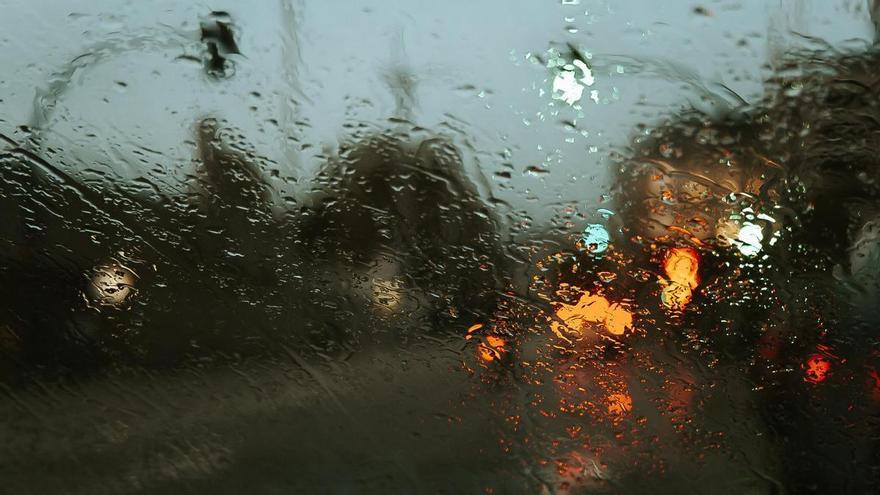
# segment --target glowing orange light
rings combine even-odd
[[[491,362],[501,358],[507,352],[505,339],[501,337],[493,335],[487,335],[477,346],[478,356],[485,362]],[[476,323],[469,327],[465,339],[470,341],[475,335],[473,334],[485,326],[481,323]]]
[[[485,338],[485,341],[480,343],[478,346],[479,357],[486,362],[491,362],[500,358],[507,352],[505,347],[506,343],[505,339],[497,336],[490,335]]]
[[[661,293],[661,300],[666,307],[678,310],[682,309],[690,303],[693,291],[699,284],[699,255],[696,250],[687,247],[671,248],[667,253],[662,266],[667,279],[660,279],[663,286]]]
[[[620,416],[626,415],[632,410],[633,404],[631,396],[625,392],[615,393],[608,396],[607,403],[607,409],[609,414]]]
[[[477,323],[468,328],[467,331],[466,340],[470,340],[472,337],[471,333],[472,334],[483,327],[483,324],[479,323]]]
[[[699,282],[698,274],[699,264],[699,254],[693,248],[685,247],[678,247],[669,250],[666,257],[663,262],[663,269],[670,281],[689,286],[691,288],[695,288]]]
[[[575,305],[559,303],[555,313],[556,319],[551,319],[551,330],[562,339],[569,340],[567,336],[572,334],[580,336],[584,334],[586,325],[598,323],[602,324],[607,332],[613,335],[623,335],[627,329],[632,327],[633,318],[629,310],[620,304],[609,302],[607,298],[599,295],[584,293]]]
[[[803,366],[805,370],[805,381],[816,384],[825,380],[829,374],[831,369],[831,363],[826,357],[820,354],[813,354],[807,358],[807,359]]]

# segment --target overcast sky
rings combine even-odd
[[[343,123],[380,123],[399,112],[389,84],[395,74],[406,74],[416,83],[410,117],[422,126],[456,134],[473,149],[467,152],[470,172],[488,177],[494,194],[540,217],[553,210],[546,205],[576,201],[584,208],[594,208],[603,184],[609,150],[626,147],[637,123],[651,123],[699,100],[700,87],[711,90],[722,82],[750,101],[761,96],[761,81],[775,57],[797,42],[790,30],[822,38],[834,46],[854,46],[853,40],[870,41],[873,32],[862,0],[668,1],[641,0],[448,0],[443,2],[414,0],[209,2],[78,0],[12,0],[0,22],[0,130],[6,133],[31,119],[35,90],[48,87],[51,77],[76,57],[95,50],[121,51],[75,73],[71,86],[52,114],[45,141],[64,150],[66,166],[124,181],[143,176],[171,191],[191,165],[191,130],[196,119],[209,115],[229,119],[261,153],[277,160],[284,176],[307,178],[344,134]],[[212,10],[229,10],[238,25],[242,55],[236,62],[236,75],[227,81],[208,81],[197,65],[179,57],[198,52],[198,19]],[[549,69],[528,54],[547,60],[549,48],[571,43],[592,57],[591,86],[575,71],[585,92],[574,105],[553,97],[553,82],[560,69]],[[496,179],[494,173],[513,166],[511,180]],[[639,73],[632,60],[649,63],[651,74]],[[523,173],[531,165],[550,171],[540,175]],[[125,39],[156,40],[125,44]]]

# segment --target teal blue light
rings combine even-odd
[[[608,232],[604,226],[600,224],[588,224],[585,228],[581,239],[587,249],[588,249],[595,254],[600,254],[607,250],[610,238]]]

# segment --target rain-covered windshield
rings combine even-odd
[[[880,5],[873,0],[708,1],[593,0],[502,1],[298,0],[235,1],[8,0],[0,19],[0,493],[658,494],[877,493],[880,487],[880,52]]]

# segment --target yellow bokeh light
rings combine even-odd
[[[606,298],[598,294],[583,293],[576,304],[559,303],[555,313],[555,318],[551,320],[551,330],[558,336],[566,340],[573,335],[579,337],[584,336],[589,324],[601,324],[606,331],[613,335],[623,335],[627,329],[632,328],[633,320],[631,312],[621,304],[611,302]]]
[[[699,254],[692,248],[680,247],[670,249],[663,261],[663,268],[666,278],[660,281],[663,286],[661,293],[661,302],[670,309],[679,310],[683,309],[691,302],[693,290],[699,285]]]

